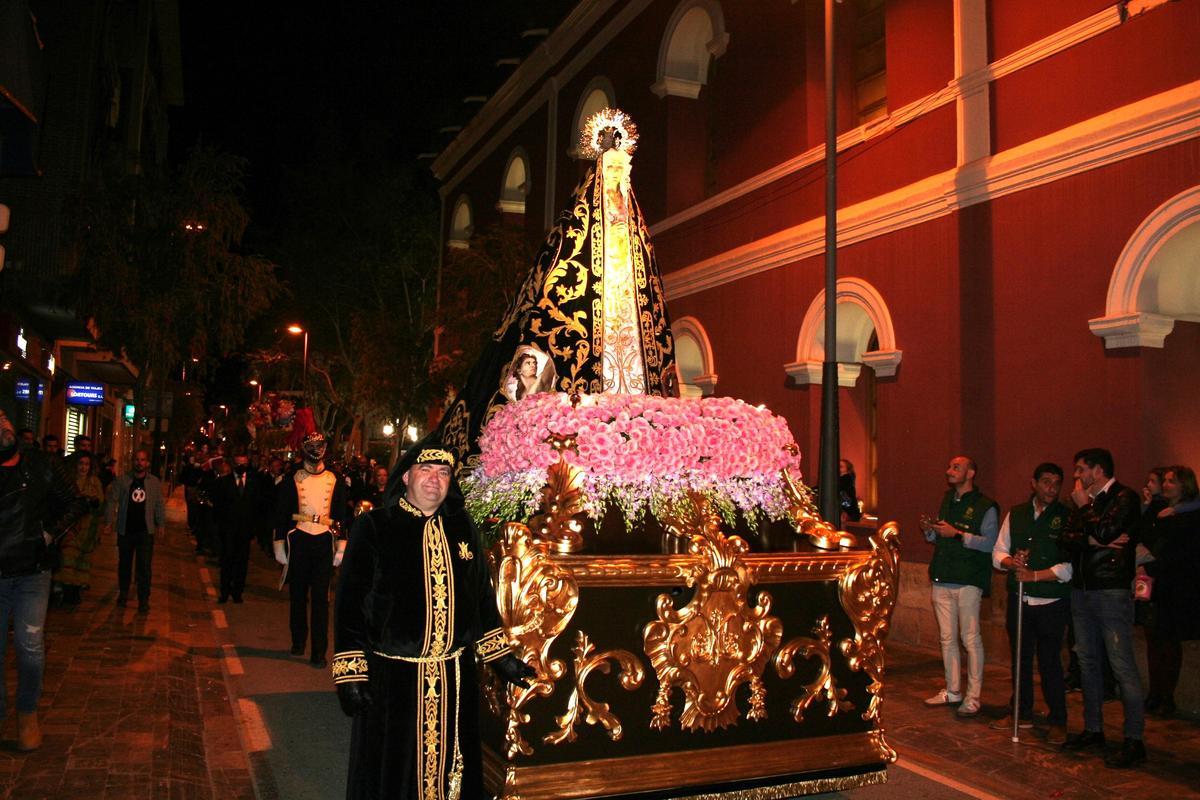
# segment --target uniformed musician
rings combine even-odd
[[[346,547],[343,525],[348,515],[343,484],[335,473],[325,468],[326,438],[315,431],[307,436],[301,446],[303,461],[301,466],[279,484],[277,497],[274,551],[276,559],[284,568],[282,582],[289,586],[290,602],[290,625],[293,655],[302,655],[311,630],[310,663],[315,667],[325,667],[328,644],[329,588],[334,567],[340,564]]]

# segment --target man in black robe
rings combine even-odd
[[[463,505],[463,498],[453,478],[455,456],[437,442],[413,447],[398,468],[401,480],[382,506],[358,517],[351,533],[338,587],[335,614],[335,652],[332,671],[342,708],[353,720],[347,799],[396,798],[450,800],[483,798],[482,763],[479,737],[476,656],[509,681],[525,687],[534,670],[512,655],[499,616],[482,542]]]

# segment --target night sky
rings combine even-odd
[[[249,159],[249,204],[257,226],[270,226],[277,206],[273,201],[283,170],[301,168],[319,149],[352,159],[380,157],[414,161],[419,153],[439,151],[454,135],[437,133],[442,126],[465,124],[479,106],[461,102],[466,95],[491,95],[515,67],[494,65],[500,57],[524,57],[541,40],[521,37],[521,31],[535,26],[552,28],[572,9],[572,0],[506,0],[502,2],[397,2],[393,0],[344,0],[309,11],[310,6],[266,0],[247,3],[182,0],[181,19],[186,104],[172,115],[172,157],[181,157],[198,139]]]

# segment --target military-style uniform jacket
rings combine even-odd
[[[326,469],[319,473],[310,473],[301,468],[285,476],[276,487],[276,502],[273,528],[275,540],[286,540],[289,533],[296,531],[312,535],[319,535],[331,530],[337,535],[341,526],[347,522],[348,516],[344,484],[332,470]]]

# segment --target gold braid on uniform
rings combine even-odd
[[[509,652],[509,645],[503,628],[497,628],[486,633],[476,642],[475,646],[480,659],[485,663],[500,659]]]
[[[336,653],[333,658],[331,669],[335,684],[354,682],[363,682],[368,681],[368,664],[364,650],[355,650]]]

